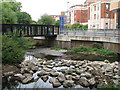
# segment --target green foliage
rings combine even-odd
[[[2,21],[1,19],[2,23],[6,23],[4,24],[8,23],[17,24],[17,23],[22,24],[30,24],[32,20],[30,15],[29,14],[25,12],[21,12],[21,7],[22,7],[20,2],[19,2],[13,1],[15,2],[4,2],[0,3],[0,6],[2,6],[2,9],[0,10],[2,10],[0,15],[2,15],[2,19],[1,17]]]
[[[103,47],[104,46],[100,43],[93,43],[92,46],[94,48],[102,49]]]
[[[16,63],[17,63],[21,62],[24,58],[25,50],[32,47],[32,46],[36,44],[36,42],[29,38],[23,37],[10,37],[12,38],[4,36],[2,38],[2,57],[3,63],[11,64]]]
[[[71,49],[74,50],[76,52],[80,52],[87,51],[91,51],[92,48],[86,46],[80,45],[82,46],[74,47]]]
[[[13,37],[12,36],[13,40],[17,41],[20,46],[25,49],[33,48],[31,47],[37,43],[33,40],[29,38],[25,37]]]
[[[25,53],[23,49],[19,44],[18,42],[11,38],[9,38],[5,36],[3,36],[2,39],[2,57],[3,63],[8,63],[6,64],[10,63],[10,64],[14,63],[18,63],[23,60],[24,56]]]
[[[28,13],[24,12],[19,12],[17,13],[18,23],[21,24],[30,24],[31,22],[31,17]]]
[[[114,51],[105,49],[98,49],[96,52],[103,55],[112,55],[116,54]]]
[[[70,29],[74,28],[85,29],[89,28],[88,27],[88,25],[84,25],[77,23],[71,25],[69,24],[63,27],[66,28],[72,28]]]
[[[51,25],[55,24],[55,19],[52,17],[46,14],[45,13],[42,17],[41,15],[41,19],[38,20],[38,24],[47,25]]]
[[[99,88],[97,89],[102,88],[100,89],[105,88],[103,89],[108,88],[119,88],[120,90],[120,85],[118,85],[114,83],[112,83],[112,82],[107,84],[103,83],[98,85],[97,88]]]
[[[105,49],[99,44],[94,44],[99,48],[92,48],[87,46],[83,46],[83,45],[77,47],[73,47],[72,50],[74,50],[76,52],[86,52],[90,51],[90,52],[94,51],[99,54],[104,55],[112,55],[116,54],[114,51]]]
[[[55,25],[59,25],[60,24],[60,20],[56,20],[58,21],[55,21]]]
[[[51,47],[52,50],[61,50],[63,48],[57,47]]]

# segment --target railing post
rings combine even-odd
[[[104,28],[104,34],[106,37],[106,30]]]
[[[52,35],[54,35],[54,27],[53,25],[52,31]]]

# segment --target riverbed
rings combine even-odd
[[[84,58],[78,57],[77,59],[71,60],[71,55],[73,54],[65,54],[69,51],[67,50],[52,50],[49,48],[38,48],[36,49],[31,49],[27,51],[25,55],[25,59],[19,66],[20,72],[18,73],[14,73],[14,72],[10,74],[8,73],[6,73],[7,77],[6,83],[5,81],[3,85],[4,90],[6,89],[19,88],[82,88],[87,89],[89,90],[90,88],[95,89],[99,82],[103,83],[103,81],[107,82],[111,81],[117,83],[119,82],[116,80],[120,78],[117,76],[118,68],[118,63],[117,61],[110,63],[108,59],[107,61],[106,58],[102,58],[106,61],[92,60],[88,60],[89,58],[87,60]],[[29,75],[31,79],[30,81],[21,80],[21,76],[22,77],[25,76],[26,76],[27,79]],[[61,77],[63,77],[64,78],[62,82],[60,78]],[[115,79],[110,79],[111,77]],[[2,77],[5,77],[5,73],[4,76]],[[86,56],[81,56],[84,57]],[[19,76],[19,81],[18,79]],[[16,78],[17,76],[17,80]],[[56,84],[57,82],[57,86]]]

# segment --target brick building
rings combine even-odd
[[[49,15],[52,17],[57,21],[58,20],[59,20],[60,15]]]
[[[88,15],[89,17],[88,13],[88,9],[87,5],[73,5],[75,6],[71,6],[69,10],[70,16],[70,23],[72,24],[77,23],[84,24],[88,24]]]
[[[116,23],[117,25],[116,19],[117,15],[114,13],[110,11],[110,1],[112,0],[86,0],[84,4],[80,5],[75,5],[71,6],[67,12],[66,16],[64,13],[65,18],[68,18],[64,20],[67,20],[69,24],[79,23],[82,24],[88,24],[88,28],[91,29],[108,29],[112,28],[110,29],[116,28]]]

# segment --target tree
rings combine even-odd
[[[55,24],[55,19],[52,17],[46,14],[45,13],[42,17],[41,15],[41,19],[38,20],[38,24],[47,25],[51,25]]]
[[[18,21],[16,21],[20,24],[30,24],[32,19],[31,18],[31,17],[28,13],[24,12],[18,12],[17,15]]]
[[[58,21],[55,21],[55,25],[59,25],[60,24],[60,20],[56,20]]]
[[[3,2],[1,3],[0,4],[1,6],[2,4],[2,12],[1,10],[2,14],[2,21],[1,19],[2,23],[17,23],[17,12],[20,12],[21,4],[20,2]]]

